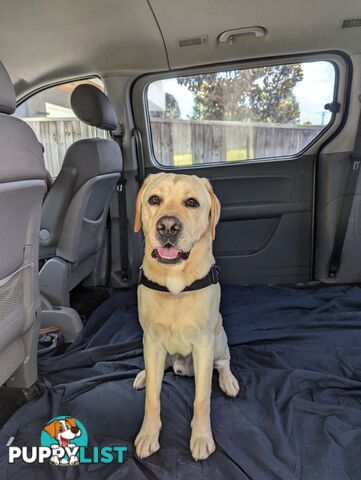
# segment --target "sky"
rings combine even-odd
[[[335,77],[335,73],[334,68],[330,62],[322,61],[316,62],[310,62],[301,64],[303,69],[304,76],[302,81],[297,84],[293,91],[299,103],[300,113],[300,123],[309,122],[313,124],[322,124],[322,116],[324,124],[327,124],[331,114],[323,109],[325,104],[332,101]],[[171,93],[178,101],[181,112],[181,118],[188,118],[192,115],[193,109],[193,94],[188,91],[187,87],[178,85],[177,79],[162,80],[166,92]]]

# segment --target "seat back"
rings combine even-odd
[[[10,115],[14,112],[16,104],[15,93],[10,79],[3,65],[0,62],[0,365],[0,384],[3,384],[12,374],[11,386],[29,386],[36,380],[36,349],[34,343],[37,337],[38,321],[35,314],[41,305],[38,287],[38,240],[41,206],[45,191],[45,170],[41,147],[31,128],[24,122]],[[18,368],[17,374],[13,375]]]
[[[100,260],[100,252],[104,244],[105,228],[111,196],[114,191],[122,170],[122,156],[119,146],[115,141],[108,139],[93,138],[78,141],[68,149],[60,173],[45,199],[42,211],[40,242],[41,248],[40,257],[49,258],[42,270],[40,276],[42,292],[53,304],[67,306],[69,303],[68,292],[85,278],[98,269]],[[80,85],[74,91],[71,98],[71,105],[75,113],[82,122],[110,131],[117,129],[118,122],[114,108],[105,94],[92,85]],[[60,265],[63,273],[58,275]]]

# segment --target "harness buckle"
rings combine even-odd
[[[211,267],[211,275],[213,284],[217,284],[219,281],[220,271],[220,267],[216,264]]]
[[[137,284],[140,285],[142,280],[143,273],[143,269],[142,266],[140,266],[138,272],[138,277]]]

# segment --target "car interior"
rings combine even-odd
[[[19,474],[26,478],[57,478],[51,465],[8,463],[7,450],[9,438],[15,445],[37,445],[42,425],[58,415],[71,415],[85,422],[92,444],[127,445],[124,464],[75,466],[74,478],[137,478],[326,479],[360,479],[358,446],[361,439],[361,176],[361,6],[359,1],[233,0],[148,0],[2,1],[0,13],[0,439],[0,479]],[[137,317],[136,292],[143,255],[143,233],[134,233],[135,199],[147,175],[163,172],[208,177],[222,206],[213,249],[222,284],[221,310],[241,393],[236,400],[224,399],[215,383],[212,392],[212,419],[217,452],[204,462],[194,462],[187,449],[189,433],[183,419],[191,418],[193,382],[166,372],[161,399],[168,425],[161,433],[161,451],[146,460],[137,459],[133,445],[142,417],[144,393],[132,391],[132,381],[142,366],[142,336]]]

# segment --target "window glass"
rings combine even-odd
[[[30,125],[44,149],[44,156],[46,168],[49,172],[51,177],[55,178],[59,173],[66,151],[72,143],[80,139],[97,137],[104,138],[108,136],[107,132],[88,125],[78,120],[71,108],[70,99],[72,93],[76,86],[83,83],[92,84],[104,92],[104,87],[102,81],[97,78],[84,80],[61,84],[36,93],[20,105],[16,110],[14,115],[20,118]]]
[[[147,91],[149,113],[155,158],[161,165],[174,166],[204,164],[280,157],[294,155],[302,151],[315,139],[331,120],[331,113],[324,108],[325,104],[333,101],[335,78],[335,70],[332,62],[322,61],[232,70],[159,80],[150,84]]]

